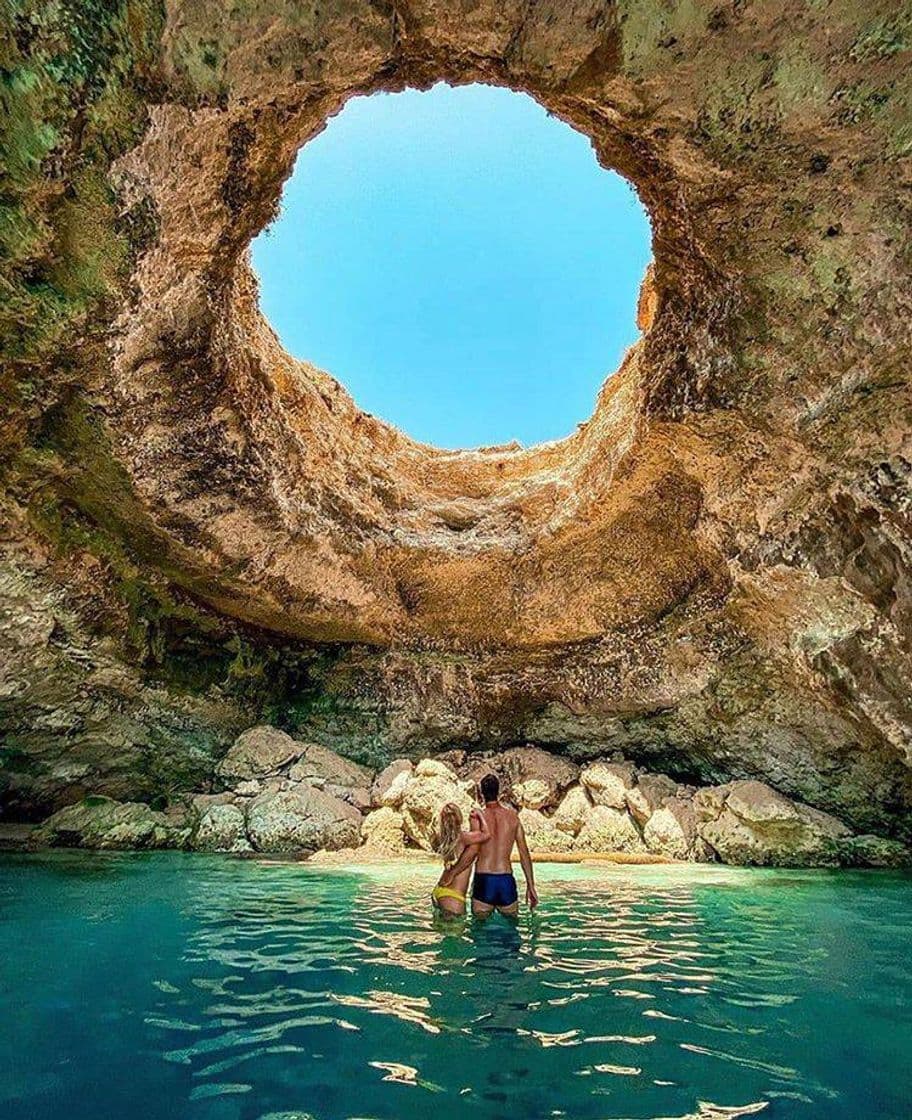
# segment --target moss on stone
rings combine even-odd
[[[7,423],[0,427],[0,457],[8,445],[21,443],[24,428],[11,418],[40,395],[34,386],[47,378],[47,364],[60,365],[66,353],[78,354],[77,345],[82,332],[103,333],[108,316],[99,313],[126,277],[133,254],[128,231],[118,228],[116,200],[106,176],[112,161],[136,142],[148,119],[142,90],[155,73],[164,14],[160,0],[83,0],[79,3],[41,3],[36,0],[4,0],[0,56],[0,107],[4,121],[0,141],[0,282],[4,291],[0,306],[0,384],[8,410]]]

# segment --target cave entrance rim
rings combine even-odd
[[[606,382],[622,365],[652,319],[652,228],[632,182],[600,163],[590,137],[547,111],[539,101],[506,86],[471,81],[455,86],[441,80],[430,88],[352,95],[298,151],[281,193],[281,209],[249,246],[262,313],[290,357],[321,369],[340,383],[363,413],[390,425],[420,446],[445,454],[522,452],[562,444],[591,419]]]

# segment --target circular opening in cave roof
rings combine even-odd
[[[637,336],[635,309],[640,284],[652,253],[648,216],[627,180],[599,165],[588,139],[548,113],[529,96],[479,84],[454,88],[442,83],[432,89],[354,98],[302,152],[284,189],[280,217],[254,241],[252,255],[263,309],[287,351],[338,376],[362,409],[396,425],[418,441],[451,448],[519,442],[526,445],[562,438],[591,415],[599,388]]]

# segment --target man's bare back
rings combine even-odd
[[[515,844],[519,821],[518,814],[513,810],[502,805],[498,801],[485,805],[482,813],[491,835],[490,840],[479,851],[475,866],[477,872],[507,873],[512,871],[511,855]]]

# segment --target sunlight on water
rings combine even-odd
[[[0,981],[4,1002],[0,1114],[12,1118],[198,1117],[202,1120],[381,1118],[473,1116],[566,1117],[576,1120],[682,1120],[747,1116],[844,1118],[908,1116],[907,1071],[912,1054],[908,933],[912,925],[910,879],[898,874],[752,872],[709,868],[541,869],[543,906],[517,924],[434,921],[427,901],[433,870],[419,865],[332,871],[287,864],[170,855],[112,856],[61,853],[0,861]]]

